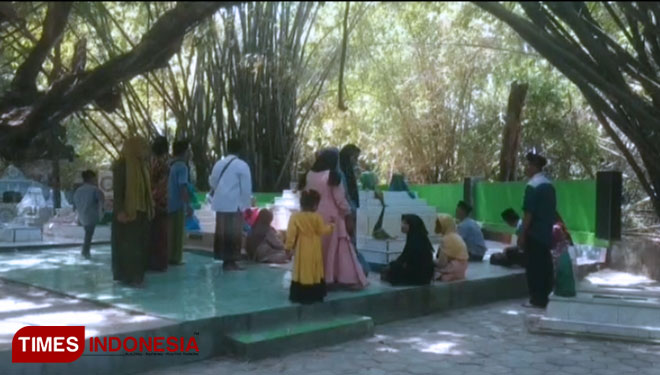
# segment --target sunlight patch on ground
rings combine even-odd
[[[456,338],[464,338],[468,336],[464,334],[459,334],[454,332],[444,331],[438,331],[435,333],[440,335],[447,336],[448,336]]]
[[[136,323],[149,321],[156,320],[156,318],[148,315],[135,315],[128,319],[127,322],[132,323]]]
[[[454,355],[460,355],[467,354],[459,350],[455,350],[457,344],[453,342],[445,341],[438,341],[440,342],[429,343],[425,343],[425,345],[421,345],[417,348],[422,352],[435,354]]]
[[[11,298],[4,298],[0,300],[0,313],[12,312],[24,310],[35,309],[43,308],[52,306],[49,304],[38,304],[24,300],[20,300]]]
[[[0,335],[5,336],[3,335],[7,335],[11,337],[20,329],[27,325],[19,322],[6,321],[4,321],[0,323]]]
[[[86,339],[90,337],[98,337],[100,333],[99,331],[94,329],[90,329],[87,327],[85,327],[85,337]]]
[[[590,274],[585,279],[592,284],[603,286],[628,286],[652,284],[657,282],[645,276],[622,272],[606,269]]]
[[[42,325],[85,325],[103,322],[106,318],[106,314],[98,311],[86,311],[84,312],[64,312],[40,314],[35,314],[25,315],[20,317],[21,321],[28,321],[33,324]]]
[[[418,343],[424,341],[420,338],[416,337],[411,337],[413,338],[408,338],[394,341],[397,343],[407,344],[411,344]]]
[[[502,311],[503,314],[508,315],[517,316],[522,314],[522,312],[517,310],[506,310]]]
[[[394,348],[388,347],[380,347],[375,350],[379,352],[394,353],[398,353],[399,351],[399,350]]]

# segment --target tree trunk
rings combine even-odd
[[[51,141],[51,150],[52,170],[52,174],[53,204],[55,210],[61,208],[61,182],[59,158],[58,145],[59,140],[57,136],[53,134]],[[55,127],[51,129],[57,129]],[[51,133],[55,133],[54,131]]]
[[[341,54],[340,65],[339,77],[338,90],[338,109],[345,111],[348,109],[345,105],[344,98],[344,75],[346,56],[347,52],[348,34],[348,24],[349,8],[350,2],[346,2],[345,14],[343,21],[343,33]]]
[[[206,150],[203,144],[191,143],[192,155],[192,161],[195,167],[196,174],[196,178],[195,185],[198,191],[208,191],[209,189],[208,179],[210,174],[210,169],[213,165],[209,163],[209,161],[206,155]]]
[[[593,15],[589,6],[582,2],[519,2],[525,13],[525,17],[515,13],[496,2],[476,2],[475,4],[507,24],[579,88],[595,112],[600,114],[618,128],[636,147],[645,170],[642,174],[635,170],[645,189],[651,188],[649,195],[657,214],[660,218],[660,167],[657,162],[660,158],[660,83],[657,78],[657,68],[660,64],[660,30],[656,25],[657,6],[653,3],[635,2],[593,3],[597,11],[606,11],[609,17],[605,22],[616,28],[614,32],[620,32],[625,39],[607,34],[608,27],[602,27]]]
[[[500,170],[499,181],[514,181],[516,178],[515,173],[516,169],[517,157],[522,130],[521,123],[521,116],[528,87],[528,83],[519,83],[515,80],[511,85],[506,114],[504,130],[502,140],[502,146],[500,154]]]

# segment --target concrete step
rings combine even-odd
[[[550,334],[589,337],[601,339],[629,341],[635,342],[652,343],[656,344],[660,343],[660,328],[656,327],[634,326],[615,324],[593,323],[595,322],[563,320],[538,316],[532,316],[527,319],[527,326],[530,332],[542,334]]]
[[[590,293],[579,292],[576,297],[567,298],[551,295],[548,307],[548,317],[569,321],[577,321],[630,326],[643,326],[660,327],[660,299],[653,297],[634,296],[624,294]]]
[[[269,357],[282,355],[298,351],[312,349],[324,346],[337,344],[372,335],[374,324],[370,317],[355,315],[340,315],[279,325],[267,328],[231,333],[226,336],[229,352],[241,358],[253,360]]]

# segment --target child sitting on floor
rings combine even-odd
[[[290,251],[294,251],[294,264],[291,282],[289,299],[293,302],[306,304],[317,302],[322,302],[326,294],[326,286],[324,278],[324,268],[322,250],[321,236],[331,234],[334,229],[334,224],[326,225],[322,217],[316,212],[321,198],[318,192],[311,190],[301,192],[300,205],[302,211],[293,214],[290,219],[287,231],[285,248]]]
[[[438,252],[436,263],[436,280],[447,281],[464,280],[468,264],[468,260],[469,256],[465,242],[456,231],[456,225],[454,219],[450,216],[445,214],[441,214],[437,217],[435,232],[442,234],[441,248]]]

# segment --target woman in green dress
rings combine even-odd
[[[113,164],[113,203],[112,242],[112,268],[114,280],[133,287],[142,286],[147,260],[150,235],[150,221],[154,215],[154,206],[151,189],[149,167],[150,148],[145,138],[134,136],[125,140],[120,158]]]

